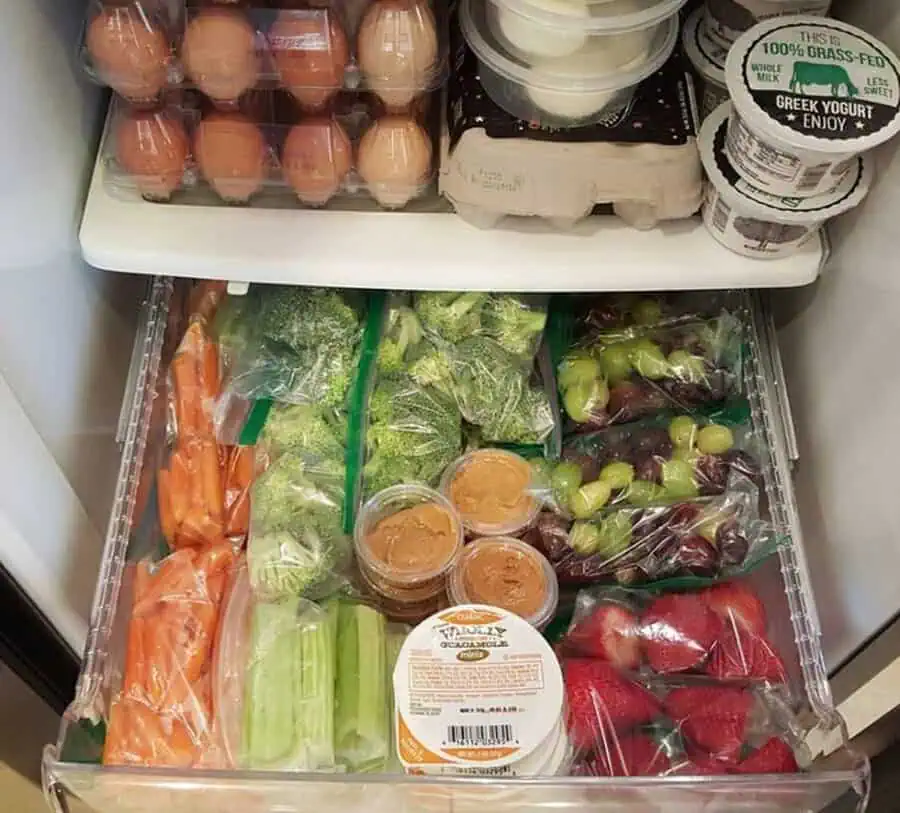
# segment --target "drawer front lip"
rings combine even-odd
[[[133,527],[137,489],[147,449],[169,325],[181,283],[156,277],[150,286],[133,357],[134,365],[120,423],[123,453],[82,670],[75,701],[63,719],[58,745],[47,747],[44,758],[48,792],[57,801],[63,791],[77,795],[103,813],[165,804],[170,813],[198,813],[198,807],[220,810],[234,807],[235,794],[249,794],[262,811],[303,810],[296,793],[315,793],[321,803],[343,802],[346,793],[360,793],[359,810],[369,812],[368,793],[399,794],[400,805],[419,793],[434,794],[456,812],[467,804],[501,807],[518,810],[522,804],[551,808],[562,799],[573,808],[605,806],[615,797],[614,807],[646,810],[647,804],[672,804],[673,795],[683,791],[686,808],[697,809],[713,804],[740,805],[751,792],[757,809],[817,809],[848,790],[864,801],[870,776],[867,759],[839,746],[846,742],[845,725],[833,707],[821,649],[819,627],[803,549],[799,520],[790,479],[790,432],[782,421],[777,383],[777,355],[762,298],[757,294],[746,294],[750,328],[745,373],[754,427],[768,443],[768,458],[762,461],[766,495],[778,533],[789,535],[793,543],[780,550],[780,569],[791,617],[805,696],[813,718],[810,727],[815,755],[834,754],[810,774],[774,777],[607,779],[564,778],[497,782],[468,778],[431,779],[383,776],[324,777],[320,775],[133,769],[63,761],[59,757],[69,724],[85,720],[102,721],[105,711],[103,689],[114,665],[108,657],[128,546]],[[445,813],[441,803],[430,813]],[[516,801],[504,799],[507,790]],[[395,813],[393,803],[385,811]]]

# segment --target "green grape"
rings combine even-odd
[[[600,530],[596,524],[590,522],[580,521],[576,521],[573,525],[569,532],[568,543],[576,553],[587,557],[597,551],[601,541]]]
[[[718,424],[711,424],[701,429],[697,435],[697,449],[704,454],[717,455],[723,454],[732,448],[734,444],[734,439],[732,431],[728,427]]]
[[[563,401],[566,412],[577,423],[587,423],[595,411],[605,408],[609,400],[610,394],[606,383],[601,379],[593,379],[589,381],[582,381],[566,389],[563,395]]]
[[[599,478],[608,483],[611,489],[617,490],[626,488],[634,479],[635,471],[633,466],[629,463],[617,461],[606,465],[600,472]]]
[[[693,530],[715,546],[718,529],[724,522],[730,518],[730,512],[723,510],[715,510],[711,513],[703,516]]]
[[[680,447],[676,446],[673,450],[671,455],[672,459],[687,462],[694,468],[701,455],[695,448],[689,447]]]
[[[599,528],[600,539],[595,551],[601,553],[609,559],[621,554],[631,545],[632,537],[632,523],[628,512],[617,511],[601,521]]]
[[[697,428],[696,422],[691,418],[687,416],[678,416],[673,418],[669,425],[669,436],[672,442],[676,447],[689,449],[694,445]]]
[[[569,503],[572,513],[579,519],[585,519],[591,517],[607,503],[611,496],[611,489],[608,483],[598,480],[581,486],[572,496]]]
[[[536,487],[545,488],[551,485],[552,477],[554,470],[554,465],[544,458],[533,458],[530,462],[533,483]]]
[[[694,478],[694,467],[686,461],[674,459],[663,462],[662,467],[662,484],[667,495],[673,498],[680,499],[694,498],[700,493]]]
[[[599,362],[584,351],[577,351],[566,356],[559,365],[558,374],[558,382],[560,389],[566,390],[575,385],[591,381],[602,374]]]
[[[704,381],[706,377],[706,370],[704,360],[700,357],[691,354],[684,350],[673,350],[668,357],[668,362],[671,368],[673,376],[681,381],[695,383]]]
[[[662,314],[662,310],[660,304],[656,299],[641,299],[632,310],[632,315],[635,322],[640,325],[646,325],[655,324],[660,321]]]
[[[625,379],[631,375],[632,369],[629,348],[623,343],[611,345],[600,352],[599,359],[602,369],[608,381],[615,383]]]
[[[626,492],[627,501],[637,506],[645,507],[661,500],[665,497],[665,490],[660,486],[655,483],[645,480],[634,480],[629,486]]]
[[[640,375],[651,380],[657,380],[665,377],[669,372],[669,365],[659,346],[647,339],[641,339],[632,349],[630,355],[631,364]]]
[[[578,464],[570,461],[562,461],[554,468],[551,478],[551,486],[556,494],[568,494],[578,489],[582,483],[582,469]]]

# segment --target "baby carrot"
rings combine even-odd
[[[199,465],[203,494],[203,499],[208,515],[215,520],[221,521],[224,505],[224,499],[221,472],[219,466],[217,447],[214,441],[205,441],[200,444],[199,453]]]
[[[170,472],[166,469],[159,469],[157,483],[157,496],[161,531],[170,546],[174,546],[175,533],[177,525],[173,511]]]

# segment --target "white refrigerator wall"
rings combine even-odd
[[[900,192],[900,155],[896,141],[877,152],[876,184],[864,205],[831,225],[834,253],[818,283],[807,288],[772,296],[781,309],[780,342],[800,443],[797,489],[806,547],[820,615],[827,665],[832,671],[900,611],[900,423]],[[868,30],[900,54],[900,3],[895,0],[847,0],[834,4],[834,15]]]
[[[0,31],[0,94],[5,121],[0,131],[0,423],[4,431],[5,464],[0,471],[0,560],[40,605],[77,652],[81,651],[117,469],[115,431],[137,314],[137,294],[142,284],[123,276],[92,272],[81,262],[76,233],[101,119],[102,92],[85,81],[76,61],[76,45],[85,5],[78,0],[4,1]]]

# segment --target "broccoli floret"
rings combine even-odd
[[[299,450],[306,454],[328,459],[343,460],[344,454],[343,436],[340,432],[335,420],[330,419],[327,413],[320,408],[309,404],[279,406],[272,410],[267,420],[263,435],[265,443],[279,453],[294,450]]]
[[[415,295],[415,309],[423,325],[434,332],[441,338],[448,342],[455,343],[480,332],[482,328],[482,309],[489,297],[486,293],[473,292],[460,294],[456,293],[427,292]]]
[[[409,367],[409,372],[413,379],[420,385],[434,387],[443,392],[448,394],[452,392],[452,378],[450,361],[447,352],[430,343],[426,343],[428,348],[416,358]]]
[[[485,308],[484,319],[487,334],[493,338],[506,350],[516,356],[529,360],[533,357],[539,344],[547,319],[546,309],[532,306],[522,298],[512,295],[492,295]]]
[[[520,363],[492,339],[480,336],[468,339],[458,344],[451,358],[455,394],[463,415],[469,422],[481,426],[497,421],[504,422],[508,414],[516,410],[528,385],[528,375]]]
[[[499,416],[497,420],[490,421],[483,426],[483,438],[490,442],[496,442],[522,444],[535,444],[541,442],[552,429],[553,423],[552,409],[545,393],[539,389],[530,386],[524,392],[517,405],[513,408]]]
[[[378,354],[378,367],[384,373],[391,373],[400,371],[405,368],[408,355],[422,339],[422,327],[416,314],[411,308],[404,306],[391,308],[388,318],[388,323],[380,344]]]
[[[313,289],[291,286],[264,288],[260,300],[259,325],[263,336],[270,341],[281,343],[298,352],[311,347],[341,347],[357,340],[361,324],[361,314],[355,306],[353,295],[327,289]]]

